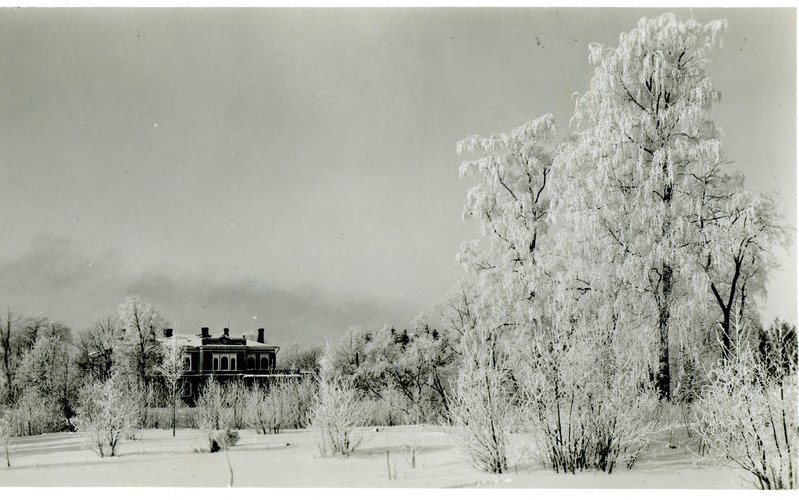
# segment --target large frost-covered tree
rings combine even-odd
[[[77,352],[71,341],[71,334],[69,329],[58,323],[52,323],[44,333],[38,336],[31,349],[25,353],[16,372],[13,384],[21,398],[28,394],[35,398],[40,398],[48,402],[58,414],[50,415],[54,428],[72,428],[71,420],[77,400],[79,388],[82,381],[77,362]]]
[[[633,31],[621,35],[616,49],[596,44],[590,46],[590,61],[596,68],[588,91],[577,98],[574,120],[578,128],[578,139],[565,147],[557,159],[556,209],[571,239],[569,247],[579,258],[574,278],[589,284],[591,289],[631,305],[632,315],[643,320],[636,329],[654,334],[657,388],[662,398],[671,397],[670,337],[684,318],[674,315],[687,302],[707,295],[708,285],[692,279],[696,261],[696,222],[702,217],[700,204],[709,174],[718,171],[724,161],[717,132],[710,115],[711,105],[720,99],[706,71],[708,50],[719,44],[727,23],[718,20],[705,25],[693,20],[681,22],[669,14],[653,19],[642,19]]]
[[[156,339],[157,332],[160,332],[164,322],[160,314],[152,305],[142,302],[138,296],[129,296],[119,307],[118,312],[120,324],[123,330],[123,340],[120,344],[119,360],[120,366],[136,383],[141,390],[157,376],[158,352],[158,345]]]

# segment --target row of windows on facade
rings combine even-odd
[[[214,354],[212,360],[213,371],[236,371],[236,354],[226,355]],[[249,356],[247,360],[247,370],[256,370],[256,361],[255,356]],[[268,370],[270,367],[268,357],[265,356],[260,358],[260,370]],[[186,356],[184,359],[184,364],[187,371],[191,371],[192,369],[190,356]]]

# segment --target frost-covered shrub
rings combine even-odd
[[[285,415],[285,426],[300,429],[308,426],[312,416],[312,412],[318,388],[318,381],[314,378],[306,377],[296,381],[289,382],[281,386],[284,390],[283,395],[285,403],[284,407]]]
[[[719,459],[730,461],[754,477],[754,482],[760,489],[791,489],[796,487],[799,435],[797,429],[797,378],[795,357],[760,355],[744,343],[725,361],[720,361],[711,372],[711,383],[704,388],[695,408],[699,419],[699,431],[709,451]]]
[[[16,401],[11,411],[11,418],[16,430],[15,432],[21,435],[35,435],[50,432],[57,432],[63,430],[63,418],[59,409],[52,401],[42,397],[40,393],[34,388],[30,388],[22,393],[22,397]]]
[[[313,408],[311,414],[311,427],[316,431],[319,450],[323,456],[332,455],[338,455],[349,456],[365,440],[365,433],[358,427],[363,425],[366,419],[365,408],[356,390],[350,382],[337,375],[333,375],[330,365],[329,350],[320,361],[320,379],[318,391],[315,396]]]
[[[267,388],[255,386],[247,393],[244,414],[246,424],[261,434],[277,434],[285,427],[288,419],[287,410],[291,403],[288,388],[281,386],[274,386]]]
[[[232,446],[237,440],[227,440],[233,421],[233,411],[228,405],[228,400],[225,396],[225,391],[216,380],[210,379],[204,386],[196,402],[196,423],[201,432],[205,436],[210,452],[219,451],[220,446]]]
[[[505,473],[508,469],[508,442],[510,433],[516,425],[518,413],[514,406],[511,393],[507,386],[509,373],[505,365],[507,360],[497,351],[494,342],[480,337],[486,333],[481,330],[472,332],[463,345],[463,364],[457,382],[456,389],[450,404],[450,414],[460,448],[476,468],[490,473]]]
[[[311,425],[317,432],[319,450],[323,456],[332,455],[339,455],[348,456],[360,446],[365,438],[365,434],[358,428],[364,424],[366,419],[365,408],[358,396],[357,391],[347,382],[337,377],[332,379],[321,381],[312,413]]]
[[[519,380],[524,414],[538,444],[539,461],[558,472],[572,472],[588,469],[597,469],[611,473],[620,458],[630,468],[659,431],[657,418],[658,406],[657,393],[640,377],[639,355],[622,342],[623,334],[603,327],[600,318],[594,316],[591,320],[572,318],[566,328],[543,328],[516,353],[514,375]]]
[[[315,390],[315,384],[310,378],[298,381],[292,381],[277,383],[267,387],[257,386],[252,387],[246,394],[243,408],[244,422],[247,426],[254,429],[259,433],[277,433],[286,428],[304,428],[311,417],[311,412]]]
[[[224,401],[224,405],[230,409],[231,426],[237,429],[242,429],[245,425],[245,417],[246,401],[250,391],[248,389],[240,379],[232,382],[226,383],[223,387]]]
[[[593,433],[591,444],[589,466],[610,473],[620,459],[627,468],[632,468],[638,459],[657,435],[660,428],[658,417],[659,402],[655,388],[641,388],[632,386],[624,374],[616,374],[613,379],[587,396],[588,410],[586,418]]]
[[[79,403],[76,419],[76,426],[79,431],[84,433],[84,445],[97,453],[101,457],[115,457],[120,441],[131,438],[139,421],[139,412],[140,404],[133,395],[126,390],[126,384],[122,383],[119,376],[114,376],[105,382],[93,382],[84,387],[80,394]]]

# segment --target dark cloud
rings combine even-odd
[[[377,328],[386,323],[399,324],[407,323],[414,313],[408,306],[400,304],[385,305],[312,287],[288,289],[251,279],[239,280],[222,276],[212,270],[205,273],[173,269],[150,269],[143,272],[133,271],[133,263],[117,250],[91,254],[81,249],[75,241],[46,234],[37,234],[18,258],[0,264],[0,306],[10,306],[22,315],[43,314],[77,329],[83,328],[95,317],[115,308],[127,295],[139,295],[145,301],[153,304],[172,325],[184,333],[196,333],[202,325],[218,331],[229,325],[232,333],[251,331],[259,327],[266,328],[268,341],[281,345],[294,341],[307,344],[338,340],[351,324]]]

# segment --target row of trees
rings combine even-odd
[[[139,414],[146,419],[146,406],[155,404],[164,391],[164,379],[161,372],[162,352],[156,337],[161,332],[164,322],[157,310],[137,297],[128,297],[115,311],[107,313],[95,321],[84,331],[75,335],[67,326],[44,317],[22,318],[7,308],[0,330],[0,343],[3,362],[0,371],[0,403],[14,418],[19,433],[29,434],[76,429],[75,417],[77,408],[87,401],[83,394],[85,387],[93,387],[100,392],[102,384],[114,378],[125,383],[138,396],[131,399],[139,402]]]
[[[463,328],[461,346],[464,361],[458,380],[453,415],[466,432],[478,464],[497,473],[507,469],[507,433],[517,425],[535,434],[543,461],[557,471],[596,468],[610,472],[619,456],[631,463],[652,436],[659,409],[669,401],[707,403],[724,383],[726,373],[744,361],[737,353],[750,349],[759,320],[756,301],[764,296],[766,279],[777,264],[771,250],[788,242],[789,230],[778,221],[772,196],[754,196],[743,189],[743,175],[730,171],[709,112],[720,96],[706,72],[709,51],[719,43],[727,23],[718,20],[706,25],[665,15],[652,20],[642,19],[633,31],[621,35],[618,47],[590,46],[590,61],[595,70],[588,91],[576,97],[573,133],[558,144],[554,118],[548,114],[508,133],[468,138],[458,143],[458,152],[478,155],[462,163],[461,175],[477,178],[480,183],[470,190],[463,215],[478,220],[484,240],[464,243],[459,257],[469,273],[456,319]],[[765,344],[770,355],[794,361],[779,383],[788,383],[779,415],[792,448],[781,447],[783,481],[760,482],[765,487],[793,485],[796,469],[795,380],[795,330],[785,343]],[[740,385],[761,395],[775,390],[762,379],[759,385],[736,367]],[[730,430],[727,441],[710,439],[722,456],[733,452],[721,443],[747,440]],[[759,434],[750,439],[766,441],[768,437]],[[771,331],[787,329],[778,323]]]
[[[324,358],[330,376],[347,381],[362,399],[371,401],[376,408],[373,414],[383,414],[386,425],[440,421],[449,419],[448,405],[458,358],[458,338],[450,331],[431,328],[423,315],[411,322],[410,328],[398,330],[388,325],[377,331],[371,331],[358,327],[351,328],[338,346],[329,350]]]

